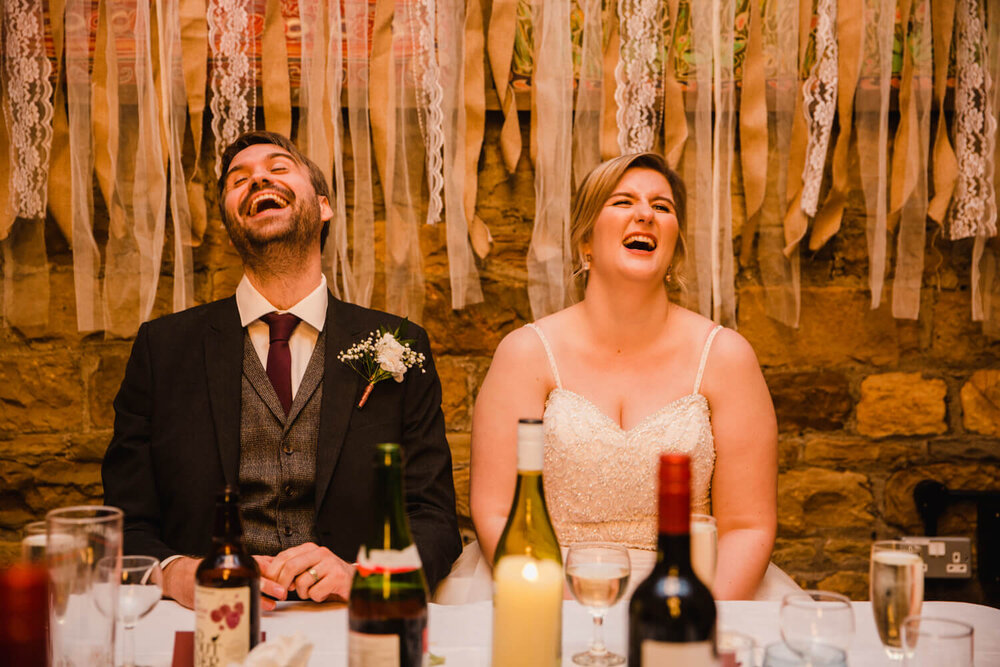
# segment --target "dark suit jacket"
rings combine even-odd
[[[102,465],[105,503],[122,508],[125,514],[124,550],[163,558],[177,553],[198,556],[209,552],[215,497],[224,484],[238,485],[243,337],[235,296],[148,322],[140,326],[115,404],[115,431]],[[425,354],[424,371],[411,367],[400,384],[389,378],[376,385],[363,409],[356,407],[366,383],[336,356],[383,325],[393,331],[401,318],[342,302],[330,296],[327,313],[325,363],[316,467],[316,534],[320,543],[348,562],[355,561],[360,544],[372,531],[373,443],[399,442],[403,449],[406,511],[431,590],[447,573],[462,547],[457,525],[450,453],[440,406],[441,390],[425,330],[409,322],[403,337],[415,339],[414,349]]]

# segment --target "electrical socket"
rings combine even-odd
[[[972,578],[971,560],[971,542],[969,537],[935,537],[903,536],[902,541],[919,544],[921,548],[921,555],[924,561],[925,578],[956,579]]]

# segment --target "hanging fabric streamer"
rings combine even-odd
[[[627,154],[652,150],[659,127],[659,114],[657,89],[662,76],[662,60],[660,56],[662,49],[662,19],[659,0],[619,0],[618,6],[621,41],[619,62],[615,71],[617,85],[615,95],[618,108],[617,116],[619,148],[622,154]]]
[[[733,167],[735,114],[733,65],[734,5],[732,0],[712,0],[712,58],[714,122],[712,141],[712,211],[711,234],[712,258],[712,319],[729,327],[735,327],[735,281],[732,236],[732,217],[731,174]]]
[[[191,254],[192,238],[192,222],[184,175],[182,152],[186,113],[180,20],[177,3],[167,0],[158,0],[157,6],[160,73],[160,87],[161,121],[166,139],[166,147],[169,158],[169,203],[173,228],[173,311],[178,312],[194,305],[193,263]]]
[[[48,191],[65,193],[65,184],[71,181],[71,157],[69,153],[69,127],[66,90],[62,84],[64,77],[64,64],[65,0],[48,0],[48,22],[54,55],[54,89],[52,131],[52,139],[48,175]],[[48,197],[47,204],[48,213],[55,222],[64,238],[72,244],[72,196],[67,196]]]
[[[678,167],[688,134],[687,119],[682,88],[677,79],[676,59],[680,57],[676,45],[681,36],[678,29],[679,19],[679,0],[669,0],[666,4],[669,40],[664,58],[663,69],[663,132],[664,146],[663,153],[669,165],[674,169]]]
[[[458,309],[484,300],[472,250],[463,197],[466,169],[465,139],[467,135],[463,80],[465,35],[465,3],[460,0],[438,0],[437,27],[442,95],[444,200],[444,208],[452,309]]]
[[[527,259],[529,298],[535,320],[567,306],[568,289],[569,243],[569,221],[571,182],[571,142],[573,70],[572,65],[569,14],[569,0],[533,0],[534,72],[532,88],[536,101],[532,126],[546,140],[539,143],[535,171],[535,222]]]
[[[215,176],[220,177],[222,151],[240,135],[255,128],[256,91],[257,87],[254,68],[255,39],[250,29],[251,5],[250,0],[209,0],[207,11],[208,21],[208,39],[212,54],[211,96],[212,130],[215,141]]]
[[[336,296],[350,302],[354,302],[354,281],[348,253],[346,202],[346,189],[343,162],[343,121],[342,106],[343,76],[343,22],[340,0],[335,0],[327,4],[327,16],[325,24],[328,32],[324,76],[324,95],[320,106],[324,117],[324,132],[332,146],[333,170],[333,218],[330,223],[330,233],[323,250],[323,265]]]
[[[417,105],[417,114],[424,145],[428,192],[428,201],[426,221],[430,225],[440,221],[443,204],[442,197],[444,178],[442,171],[444,138],[442,110],[442,89],[436,53],[439,41],[436,37],[437,10],[435,0],[411,0],[405,4],[411,40],[410,48],[412,55],[410,62]],[[455,47],[454,43],[440,45],[441,49]]]
[[[934,57],[934,94],[938,112],[938,119],[932,154],[933,186],[934,196],[928,206],[928,215],[943,227],[946,213],[952,197],[958,170],[957,160],[949,139],[947,117],[945,110],[945,103],[956,7],[956,0],[938,0],[932,3],[932,34]]]
[[[281,0],[266,0],[263,33],[261,37],[261,83],[265,128],[286,136],[291,136],[292,127],[291,106],[291,94],[287,42],[284,17],[281,11]]]
[[[838,96],[837,101],[839,132],[833,152],[832,169],[832,186],[822,207],[817,213],[809,243],[810,250],[818,250],[839,231],[841,224],[850,186],[848,172],[848,152],[852,138],[855,94],[859,75],[862,45],[863,22],[862,5],[855,0],[841,0],[837,13],[837,46],[839,55],[837,79]]]
[[[837,101],[838,77],[838,49],[836,32],[837,10],[836,0],[817,0],[816,59],[812,70],[803,87],[803,110],[807,117],[808,137],[802,181],[802,210],[810,217],[816,214],[820,190]]]
[[[516,31],[517,12],[519,0],[495,0],[492,4],[491,16],[487,36],[487,48],[492,78],[504,118],[501,130],[501,154],[505,165],[509,173],[514,173],[522,150],[522,143],[514,88],[510,78]],[[481,9],[477,6],[474,10],[470,8],[470,17],[475,10],[481,16]]]
[[[185,178],[192,221],[192,243],[196,245],[200,243],[207,226],[207,208],[204,181],[205,177],[201,163],[204,112],[206,103],[207,73],[206,63],[209,55],[207,13],[207,0],[179,0],[179,15],[181,28],[182,56],[188,111],[188,119],[192,140],[192,150],[189,160],[185,162]]]
[[[974,237],[982,230],[988,238],[996,235],[997,204],[993,181],[993,159],[997,121],[994,112],[988,68],[989,53],[983,12],[978,0],[958,0],[957,15],[958,41],[956,47],[957,79],[955,97],[955,151],[959,167],[950,217],[950,238],[955,239]]]
[[[344,4],[346,31],[348,118],[350,130],[354,171],[352,272],[355,286],[354,297],[356,303],[366,307],[370,306],[373,292],[375,267],[374,254],[374,221],[371,143],[368,100],[369,88],[369,46],[368,37],[370,3],[366,0],[346,0]]]
[[[573,128],[573,182],[575,187],[579,186],[583,179],[600,161],[600,126],[602,106],[603,55],[602,51],[601,4],[600,0],[585,0],[581,3],[583,8],[583,31]]]
[[[479,0],[467,3],[464,30],[464,82],[463,86],[465,121],[464,167],[465,171],[463,188],[465,213],[472,247],[478,257],[485,258],[490,250],[492,239],[488,226],[476,213],[476,202],[478,191],[478,167],[485,131],[485,94],[486,78],[484,60],[485,51],[482,8]],[[499,2],[493,5],[495,19]],[[520,136],[518,132],[518,152],[520,152]]]
[[[160,273],[166,214],[166,170],[160,131],[160,120],[153,80],[149,3],[134,4],[128,0],[109,0],[104,18],[109,21],[107,53],[109,87],[108,108],[116,129],[110,136],[115,146],[111,165],[114,178],[109,206],[110,224],[103,289],[106,308],[106,330],[114,335],[127,336],[134,334],[140,323],[148,319],[153,310]],[[123,289],[124,284],[131,284],[131,289]],[[116,87],[116,95],[109,94]]]
[[[900,121],[894,145],[890,199],[890,226],[898,220],[896,263],[893,284],[892,311],[895,318],[918,319],[924,262],[925,232],[927,209],[927,162],[929,151],[929,125],[932,96],[931,80],[933,69],[932,38],[930,30],[930,9],[928,0],[903,0],[900,6],[904,25],[909,25],[908,34],[904,33],[903,65],[900,94]]]
[[[784,255],[785,240],[783,222],[786,208],[792,129],[797,96],[801,88],[798,73],[798,43],[799,3],[763,2],[762,15],[752,12],[751,21],[759,19],[762,50],[765,55],[762,69],[766,80],[765,97],[767,117],[774,120],[766,123],[767,137],[764,196],[759,214],[757,254],[765,300],[766,311],[770,317],[788,326],[798,326],[798,251],[790,258]],[[748,253],[749,239],[744,239],[743,251]],[[744,73],[750,65],[750,53],[744,65]],[[753,169],[760,171],[759,162]],[[745,88],[744,96],[751,94]]]
[[[762,0],[750,0],[747,24],[747,37],[743,73],[739,126],[740,130],[740,153],[746,213],[746,219],[742,230],[741,263],[748,264],[752,253],[753,243],[765,194],[768,169],[761,169],[761,165],[768,165],[768,113],[766,80],[768,75],[763,44],[763,27]]]
[[[862,149],[858,151],[860,178],[866,205],[866,232],[869,262],[869,283],[872,310],[880,307],[886,272],[887,239],[888,123],[895,7],[886,6],[879,0],[865,0],[863,54],[855,113],[858,144]]]
[[[615,74],[620,60],[620,38],[616,3],[609,3],[610,11],[606,12],[605,18],[608,34],[608,39],[604,49],[602,89],[602,108],[600,138],[600,153],[602,161],[618,156],[620,152],[618,141],[618,128],[617,124],[618,108],[616,99],[617,85]],[[681,104],[681,110],[683,118],[683,104]],[[686,119],[684,121],[686,133]]]
[[[47,325],[49,296],[48,268],[44,237],[44,228],[47,194],[49,157],[51,148],[53,110],[51,101],[52,87],[50,82],[51,64],[45,53],[43,0],[4,0],[3,29],[5,36],[3,48],[4,82],[2,101],[9,143],[7,156],[9,204],[3,218],[4,227],[0,228],[4,257],[4,314],[6,323],[19,328]]]
[[[90,51],[94,8],[91,0],[68,0],[65,11],[65,65],[67,90],[69,155],[71,159],[70,186],[70,197],[72,204],[72,241],[74,280],[78,331],[86,332],[102,329],[104,322],[103,304],[98,276],[101,262],[100,253],[93,235],[93,142],[91,130],[91,94]]]

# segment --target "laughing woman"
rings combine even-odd
[[[684,257],[685,187],[658,154],[647,153],[617,157],[598,166],[581,184],[572,209],[572,245],[576,269],[586,283],[581,302],[510,333],[499,346],[476,403],[473,423],[471,473],[471,511],[482,552],[490,563],[511,506],[516,475],[516,426],[519,418],[543,418],[545,436],[544,491],[561,546],[584,541],[614,542],[630,548],[635,583],[643,579],[655,560],[657,526],[656,481],[658,455],[663,452],[686,453],[692,460],[692,510],[715,515],[719,536],[715,595],[719,600],[770,597],[795,584],[772,565],[774,585],[763,586],[776,531],[777,427],[771,400],[753,349],[742,336],[670,301],[667,287],[678,278]]]

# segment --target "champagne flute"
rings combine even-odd
[[[110,582],[117,577],[119,586],[117,616],[124,630],[123,667],[135,667],[135,654],[134,629],[137,622],[151,611],[159,601],[162,595],[162,573],[159,561],[152,556],[122,556],[120,571],[116,566],[116,559],[112,557],[103,559],[98,563],[98,579],[103,582]],[[108,614],[111,610],[101,608],[102,612]]]
[[[889,659],[898,660],[903,659],[902,640],[902,624],[905,618],[919,614],[923,599],[924,578],[923,565],[919,544],[889,540],[876,542],[872,545],[870,564],[870,596],[877,630]]]
[[[692,568],[704,584],[711,589],[714,583],[717,561],[717,547],[718,537],[717,526],[715,517],[707,514],[692,513],[690,527]]]
[[[621,599],[627,587],[630,571],[630,561],[627,549],[618,545],[602,543],[578,543],[569,547],[566,559],[566,576],[572,596],[590,611],[594,621],[593,634],[589,650],[573,656],[573,662],[582,665],[620,665],[625,663],[625,657],[608,651],[603,639],[603,621],[608,609]]]
[[[849,647],[855,628],[854,614],[850,600],[844,596],[833,592],[814,590],[806,590],[785,595],[782,600],[780,611],[780,628],[783,640],[791,650],[800,655],[806,656],[817,645],[836,647],[846,652]]]
[[[919,616],[910,616],[903,622],[902,631],[905,660],[907,667],[936,667],[942,665],[949,667],[973,667],[974,645],[974,628],[966,623],[948,619]]]

